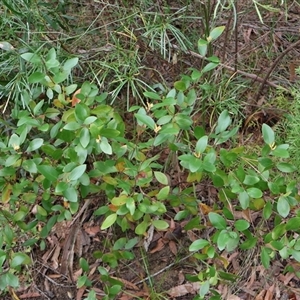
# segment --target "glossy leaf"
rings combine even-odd
[[[26,265],[31,263],[31,260],[29,256],[24,253],[22,253],[18,252],[20,253],[15,253],[11,262],[10,265],[13,268],[15,268],[21,265]]]
[[[45,74],[40,72],[35,72],[31,74],[28,78],[28,82],[31,83],[36,83],[40,82],[45,78]]]
[[[210,285],[209,281],[205,281],[205,282],[201,284],[200,289],[199,295],[201,298],[199,299],[203,299],[203,297],[208,293],[210,289]]]
[[[158,171],[156,171],[155,170],[154,175],[158,182],[164,185],[168,185],[168,180],[167,176],[163,173]]]
[[[68,71],[75,67],[78,63],[78,59],[79,61],[78,57],[74,57],[74,58],[69,59],[64,63],[63,68],[64,69]]]
[[[45,178],[51,182],[53,182],[57,180],[59,174],[55,168],[49,165],[39,165],[38,164],[37,169]]]
[[[243,231],[249,228],[250,225],[248,221],[244,220],[237,220],[234,225],[237,230],[239,231]]]
[[[84,120],[88,117],[90,112],[89,113],[89,109],[85,104],[81,103],[77,103],[75,106],[75,116],[78,122],[84,122]]]
[[[1,41],[0,44],[0,49],[4,50],[5,51],[10,51],[14,50],[14,48],[10,43],[5,41]]]
[[[84,164],[79,166],[78,166],[73,169],[70,173],[68,177],[69,180],[71,181],[79,179],[84,173],[86,169],[86,164]]]
[[[202,136],[197,142],[196,144],[195,151],[197,155],[198,155],[204,152],[206,149],[208,142],[208,136]]]
[[[139,223],[135,229],[135,233],[139,235],[143,235],[146,231],[148,227],[148,223],[145,221],[141,222],[140,225]]]
[[[189,247],[189,251],[192,252],[200,250],[209,245],[209,242],[207,240],[203,239],[199,239],[193,242],[192,243]]]
[[[72,202],[77,202],[78,200],[78,195],[76,189],[73,187],[68,187],[68,189],[67,189],[62,192],[64,197],[69,201]]]
[[[198,50],[201,56],[202,55],[204,57],[205,57],[207,53],[208,43],[207,41],[203,39],[199,39],[198,42]]]
[[[33,140],[32,140],[29,145],[26,151],[26,152],[30,152],[34,151],[38,149],[43,145],[44,141],[42,138],[37,138]]]
[[[220,215],[214,212],[210,212],[208,215],[210,221],[213,227],[215,227],[217,229],[225,229],[227,225],[226,220]]]
[[[89,270],[89,265],[86,259],[84,258],[80,258],[79,263],[80,266],[84,272],[88,272]]]
[[[260,180],[258,176],[248,175],[246,175],[244,180],[243,183],[247,185],[253,185],[259,182]]]
[[[276,167],[277,167],[279,171],[286,173],[290,173],[296,171],[296,167],[288,163],[281,162],[277,164]]]
[[[261,198],[263,194],[261,190],[257,188],[251,187],[252,188],[248,188],[247,191],[248,195],[252,198],[258,199],[256,198]]]
[[[69,131],[74,131],[78,130],[81,126],[80,124],[74,121],[68,123],[62,128]]]
[[[112,148],[110,144],[109,144],[107,139],[106,138],[102,138],[100,142],[100,149],[106,154],[111,155],[112,153]]]
[[[135,116],[137,120],[141,123],[146,125],[147,126],[151,129],[154,130],[155,126],[155,122],[154,121],[151,117],[147,115],[141,114],[136,113]]]
[[[250,199],[248,193],[245,191],[242,192],[238,194],[238,198],[242,208],[243,209],[245,210],[246,209],[249,207]]]
[[[270,201],[266,202],[266,203],[263,209],[263,218],[266,220],[268,220],[270,217],[271,216],[273,207]]]
[[[82,130],[80,132],[80,142],[83,148],[85,148],[89,145],[90,139],[90,134],[88,129],[86,128],[82,128]]]
[[[101,230],[102,230],[106,229],[110,227],[115,223],[117,218],[117,214],[116,213],[112,213],[114,214],[109,215],[103,222],[101,226]]]
[[[217,39],[223,32],[225,28],[225,26],[221,26],[214,28],[210,33],[208,39],[207,37],[208,41],[211,41]]]
[[[275,142],[275,135],[273,130],[269,125],[265,124],[263,124],[262,127],[262,133],[264,141],[266,144],[271,145]]]
[[[168,228],[169,226],[169,225],[166,221],[162,220],[153,220],[152,223],[155,228],[159,230],[164,230]]]
[[[148,91],[147,91],[143,93],[145,97],[149,98],[150,99],[157,100],[161,100],[161,96],[156,93]]]
[[[280,196],[277,203],[277,210],[280,216],[283,216],[281,217],[285,218],[289,215],[290,209],[290,205],[286,198],[284,196]]]
[[[217,126],[215,130],[215,132],[216,134],[224,132],[228,127],[231,123],[231,119],[227,110],[224,110],[220,115],[217,122]]]
[[[202,70],[202,73],[205,73],[210,71],[214,69],[219,65],[215,63],[210,62],[212,63],[209,63],[206,65],[205,66]]]
[[[178,81],[174,82],[174,87],[179,91],[185,91],[187,89],[186,85],[184,81]]]
[[[168,197],[170,189],[170,187],[168,186],[166,186],[162,188],[156,196],[158,200],[164,200]]]

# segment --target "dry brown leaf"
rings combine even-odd
[[[230,295],[225,299],[230,300],[243,300],[241,298],[235,295],[232,294]]]
[[[162,250],[164,248],[165,244],[162,238],[160,238],[157,242],[156,246],[152,249],[151,249],[150,253],[152,254],[156,252],[158,252]]]
[[[274,291],[275,285],[273,284],[274,285],[270,286],[266,292],[264,300],[272,300],[273,298]]]
[[[78,278],[80,278],[78,277],[82,275],[83,271],[81,268],[79,269],[75,272],[73,273],[73,277],[74,281],[77,281]]]
[[[174,241],[170,241],[169,244],[170,251],[176,256],[178,251],[177,248],[176,243]]]
[[[72,107],[74,107],[77,103],[81,102],[79,101],[82,101],[75,96],[81,92],[81,89],[78,89],[73,95],[72,99],[71,103],[72,101]]]
[[[234,270],[237,272],[240,270],[240,266],[238,258],[237,260],[236,258],[240,255],[239,252],[235,252],[229,256],[228,261],[228,262],[232,264]]]
[[[193,242],[199,238],[196,236],[192,230],[188,230],[187,233],[187,235],[191,242]]]
[[[180,270],[178,274],[178,285],[184,284],[182,283],[185,281],[185,277],[182,270]]]
[[[100,232],[100,226],[92,226],[88,227],[84,229],[85,231],[88,235],[93,237],[94,236],[98,233]]]
[[[61,248],[59,244],[57,244],[54,252],[51,259],[52,263],[53,270],[54,268],[55,270],[58,269],[59,265],[59,257],[61,250]]]
[[[136,285],[124,279],[116,277],[110,277],[112,278],[119,281],[123,283],[125,287],[136,291],[140,290]]]
[[[208,213],[213,211],[213,208],[212,208],[204,203],[201,203],[200,201],[199,205],[200,211],[201,209],[202,214],[207,215]]]
[[[135,292],[133,295],[132,291],[124,291],[124,293],[117,299],[122,300],[130,300],[139,298],[139,297],[143,299],[148,299],[149,295],[149,293],[143,291]]]
[[[60,278],[63,276],[60,274],[48,274],[47,276],[52,279],[55,279]]]
[[[246,44],[249,43],[250,43],[251,40],[250,37],[253,30],[252,28],[248,28],[247,30],[243,30],[243,37]]]
[[[77,289],[76,300],[81,300],[83,297],[84,293],[86,289],[86,286],[82,286],[81,288]]]
[[[42,295],[36,292],[35,293],[33,292],[30,293],[28,293],[20,295],[19,298],[22,299],[39,298],[39,300],[41,296]]]
[[[263,290],[255,297],[255,300],[264,300],[264,296],[266,292],[267,291]]]
[[[169,229],[174,230],[176,227],[175,223],[173,219],[172,220],[171,218],[170,223]]]
[[[246,286],[247,289],[251,289],[252,286],[256,279],[256,272],[255,268],[252,268],[251,273],[250,279]]]
[[[279,280],[285,284],[283,285],[288,285],[288,283],[289,283],[291,279],[293,279],[295,275],[292,273],[288,273],[284,275],[283,274],[279,274],[278,277]]]
[[[167,291],[167,294],[171,297],[180,297],[189,294],[195,294],[200,288],[200,283],[198,282],[194,282],[196,283],[188,283],[174,287]]]

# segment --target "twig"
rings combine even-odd
[[[158,275],[166,270],[167,270],[176,264],[177,264],[185,260],[195,254],[195,252],[191,253],[183,258],[177,262],[174,262],[162,269],[155,273],[151,275],[150,275],[134,284],[137,285],[146,281]]]
[[[263,89],[265,84],[266,84],[269,77],[281,59],[290,51],[298,45],[300,44],[300,40],[298,40],[298,41],[292,44],[277,57],[271,66],[264,79],[262,82],[262,83],[256,97],[256,101],[258,101],[261,93]]]
[[[74,218],[69,226],[70,227],[74,224],[79,217],[83,214],[91,202],[92,199],[90,198],[86,200],[84,204],[80,210]]]
[[[236,70],[236,73],[259,82],[263,83],[275,88],[279,88],[287,91],[287,89],[281,86],[269,81],[264,78],[258,76],[258,75],[250,73],[245,72],[240,70]],[[189,50],[188,53],[189,53],[193,56],[207,61],[209,60],[205,57],[195,52]],[[235,69],[222,63],[219,63],[220,66],[230,71],[235,72]],[[173,44],[172,46],[175,50],[176,49],[180,50],[180,48],[176,45]]]

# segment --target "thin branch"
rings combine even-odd
[[[146,281],[158,275],[167,270],[176,264],[177,264],[185,260],[195,254],[195,252],[193,252],[183,258],[177,262],[174,262],[162,269],[155,273],[151,275],[150,275],[134,284],[137,285]]]
[[[264,85],[269,81],[267,81],[273,71],[281,59],[290,51],[297,46],[300,45],[300,40],[298,40],[298,41],[292,44],[277,57],[271,66],[266,75],[263,81],[257,94],[256,99],[258,102],[261,93],[264,87]]]
[[[249,73],[239,70],[237,70],[236,73],[259,82],[263,83],[275,88],[280,89],[278,88],[288,91],[287,89],[273,82],[266,80],[266,78],[259,77],[259,76],[255,74]],[[195,57],[208,61],[209,60],[205,57],[195,52],[191,51],[189,51],[190,54]],[[235,69],[222,63],[219,63],[220,66],[230,71],[235,72]],[[180,48],[176,45],[173,44],[172,46],[175,50],[176,49],[180,50]]]

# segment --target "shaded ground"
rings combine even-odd
[[[30,270],[31,286],[17,292],[20,299],[84,299],[90,288],[78,289],[74,283],[82,271],[79,266],[78,258],[83,255],[90,264],[87,276],[96,292],[99,300],[103,298],[106,283],[96,270],[100,266],[105,266],[114,279],[123,283],[123,291],[117,299],[193,299],[199,288],[197,284],[188,283],[184,275],[197,275],[202,266],[189,254],[188,247],[191,242],[210,233],[199,230],[183,231],[184,223],[176,224],[171,217],[177,212],[170,210],[167,215],[171,226],[169,232],[155,233],[149,244],[148,252],[144,250],[142,239],[131,252],[135,255],[128,260],[122,259],[117,268],[111,268],[108,263],[96,258],[97,251],[108,254],[111,244],[124,234],[120,232],[100,231],[101,219],[96,219],[88,213],[80,217],[80,223],[75,231],[74,225],[66,224],[64,229],[55,228],[47,241],[46,251],[35,250],[31,253],[35,265]],[[300,44],[293,44],[299,40],[300,30],[300,6],[294,2],[288,6],[287,15],[283,10],[275,13],[262,11],[264,24],[259,21],[258,16],[251,5],[238,4],[240,13],[237,25],[237,40],[235,31],[231,31],[233,18],[228,11],[217,20],[217,25],[227,25],[228,29],[215,47],[215,53],[222,58],[223,67],[219,68],[215,74],[214,85],[225,78],[238,87],[244,87],[231,92],[229,96],[223,91],[216,89],[218,99],[208,99],[209,106],[229,107],[233,96],[240,98],[240,105],[232,108],[242,111],[245,115],[241,143],[249,142],[249,135],[254,133],[256,141],[262,122],[273,125],[279,121],[286,108],[286,103],[280,103],[274,86],[281,86],[288,89],[296,79],[295,70],[300,64]],[[299,281],[293,274],[281,272],[286,266],[279,261],[268,270],[264,270],[259,261],[259,248],[254,250],[223,255],[230,264],[219,261],[220,267],[238,276],[235,284],[221,285],[217,288],[225,299],[300,299]],[[85,43],[78,39],[65,46],[72,53],[81,55],[84,61],[90,61],[95,71],[107,54],[97,49],[103,45],[103,36],[107,37],[107,45],[114,44],[110,34],[117,29],[113,11],[117,6],[94,1],[78,4],[78,14],[72,24],[91,24],[91,34],[84,35]],[[132,47],[132,39],[125,35],[121,45],[129,52],[135,50],[140,59],[140,78],[152,84],[163,80],[166,86],[171,85],[184,72],[191,67],[200,68],[203,62],[196,52],[178,53],[176,62],[163,59],[161,55],[147,45],[147,39],[138,36],[139,31],[137,25],[131,30],[137,35],[136,49],[126,49]],[[205,200],[199,210],[199,215],[205,219],[211,204],[217,200],[217,190],[210,188],[209,183],[205,188],[202,184],[197,187],[197,196]],[[76,241],[67,252],[74,254],[74,262],[63,273],[61,269],[65,261],[64,253],[71,235]],[[185,175],[175,170],[174,185],[180,181],[185,182]],[[88,208],[88,212],[97,209],[99,204],[93,198]],[[249,220],[255,224],[260,224],[260,216],[250,215]],[[198,31],[200,24],[189,24],[191,30]],[[119,95],[118,102],[127,97],[125,93]],[[81,69],[89,71],[85,63]],[[175,1],[174,8],[181,4]],[[153,10],[158,9],[155,3]]]

